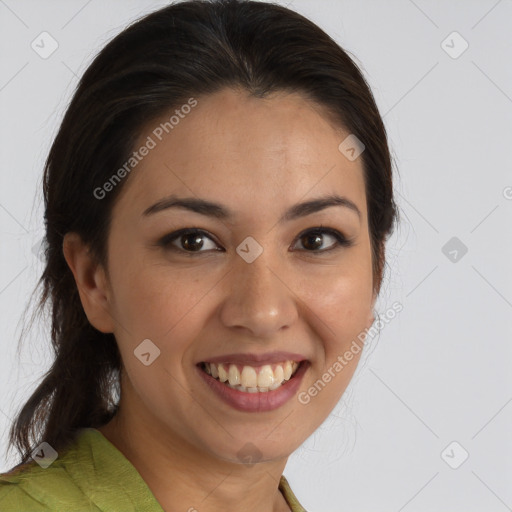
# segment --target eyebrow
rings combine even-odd
[[[223,205],[202,199],[193,197],[178,198],[177,196],[171,195],[160,200],[145,210],[141,216],[147,217],[162,211],[174,208],[182,208],[203,215],[213,217],[220,220],[231,220],[236,216],[230,209]],[[290,221],[321,211],[327,208],[336,206],[343,207],[356,213],[361,220],[361,212],[355,203],[346,197],[337,195],[328,195],[294,205],[282,215],[278,222]]]

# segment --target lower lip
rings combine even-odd
[[[295,395],[309,366],[308,361],[303,361],[291,379],[276,389],[271,391],[250,393],[237,390],[228,386],[209,375],[198,366],[197,369],[201,377],[220,399],[234,408],[240,411],[251,412],[262,412],[274,410],[282,406]]]

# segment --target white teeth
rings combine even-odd
[[[225,364],[205,363],[204,367],[206,372],[213,377],[231,387],[240,391],[251,393],[273,391],[289,380],[300,364],[291,360],[282,363],[275,365],[273,370],[272,365],[265,365],[257,368],[247,365],[243,366],[242,370],[235,364]]]
[[[282,366],[280,365],[278,365],[274,371],[274,384],[277,383],[281,383],[284,379],[284,371]]]
[[[268,389],[272,391],[272,390],[276,389],[282,385],[282,381],[277,381],[268,388]]]
[[[292,374],[292,365],[290,361],[286,361],[286,362],[283,369],[284,371],[284,378],[285,380],[289,380]]]
[[[258,376],[255,369],[249,366],[244,366],[241,375],[241,381],[244,386],[250,388],[255,388],[258,384]]]
[[[222,365],[218,365],[218,379],[222,382],[226,382],[228,379],[228,375],[223,365],[221,364]],[[212,363],[211,364],[210,366],[217,366]]]
[[[274,383],[274,373],[270,365],[264,365],[260,370],[258,377],[258,388],[267,388]]]
[[[229,383],[232,386],[238,385],[242,382],[240,382],[240,377],[241,379],[240,373],[236,365],[230,365],[228,373]]]

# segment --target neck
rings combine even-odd
[[[143,422],[140,414],[126,414],[122,403],[117,414],[109,423],[98,429],[130,462],[137,470],[165,511],[210,512],[221,510],[225,512],[235,512],[241,510],[248,512],[289,512],[290,509],[278,488],[280,478],[286,464],[286,459],[262,462],[250,466],[225,460],[203,450],[158,424],[158,421]]]

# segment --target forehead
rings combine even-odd
[[[234,210],[250,216],[251,208],[264,209],[267,214],[282,212],[282,205],[290,205],[300,200],[336,191],[357,203],[365,216],[366,202],[361,157],[351,162],[339,151],[338,146],[350,134],[346,130],[331,123],[322,107],[296,93],[277,93],[264,99],[250,97],[246,91],[225,89],[214,94],[196,98],[197,104],[191,109],[177,107],[144,126],[134,150],[145,145],[152,147],[136,166],[124,187],[117,208],[128,209],[138,208],[139,213],[150,204],[169,194],[182,194],[227,202]]]

